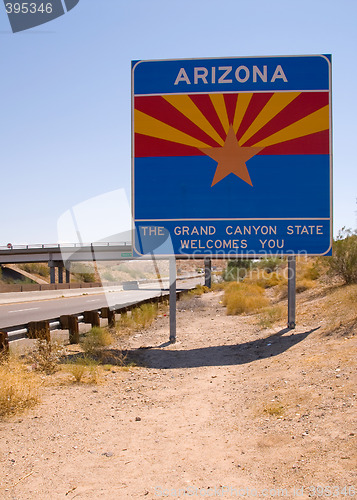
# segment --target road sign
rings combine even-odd
[[[122,252],[121,255],[122,258],[132,258],[133,256],[134,255],[130,252]]]
[[[133,216],[136,233],[134,248],[136,254],[215,256],[258,256],[268,253],[285,255],[303,253],[311,255],[327,255],[331,253],[332,197],[331,169],[331,57],[323,55],[310,56],[295,56],[149,61],[133,61],[132,66],[133,161]]]

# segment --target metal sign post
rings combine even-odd
[[[211,281],[212,283],[211,274],[211,270],[212,272],[211,265],[211,260],[210,258],[206,258],[204,259],[205,269],[205,286],[209,288],[211,288]]]
[[[170,329],[170,335],[169,339],[171,343],[176,343],[176,261],[175,257],[170,258],[169,273],[170,282],[169,303],[169,307]]]
[[[287,327],[290,329],[294,329],[296,325],[296,256],[289,256],[288,259],[288,322]]]

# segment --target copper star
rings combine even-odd
[[[246,164],[246,162],[261,151],[263,147],[240,147],[232,126],[230,126],[224,145],[221,147],[203,148],[199,148],[202,152],[213,159],[218,163],[211,187],[223,179],[231,173],[233,173],[247,183],[252,186],[252,184]]]

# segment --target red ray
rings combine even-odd
[[[135,157],[147,157],[192,156],[203,156],[204,154],[197,148],[173,142],[144,135],[136,133],[135,136]]]
[[[329,103],[329,96],[327,92],[308,92],[306,93],[302,93],[287,106],[247,141],[244,144],[244,146],[251,146],[280,130],[293,123],[316,111]]]
[[[270,99],[274,93],[259,93],[253,95],[251,99],[245,114],[236,135],[238,140],[240,139],[255,119]]]
[[[325,154],[329,154],[329,129],[299,138],[294,139],[264,148],[259,154],[262,155],[284,155]]]
[[[193,94],[189,96],[191,99],[198,108],[217,132],[222,139],[225,140],[227,135],[224,129],[215,109],[209,96],[204,94]]]
[[[191,136],[213,147],[219,146],[219,144],[185,116],[161,96],[142,96],[138,97],[135,97],[135,109],[139,110]]]
[[[229,125],[233,125],[234,118],[236,107],[238,94],[224,94],[224,99],[226,107],[229,123]]]

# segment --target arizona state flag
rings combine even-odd
[[[139,254],[156,251],[164,256],[173,252],[165,243],[169,236],[175,255],[249,255],[306,253],[312,255],[328,254],[331,250],[331,101],[330,93],[331,61],[329,56],[296,56],[292,57],[245,58],[133,62],[133,210],[136,232],[135,250]]]

